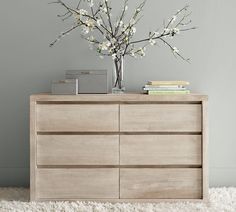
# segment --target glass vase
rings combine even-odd
[[[112,89],[112,93],[117,94],[121,94],[125,92],[124,81],[124,57],[122,56],[120,57],[116,57],[118,58],[113,59],[113,74]]]

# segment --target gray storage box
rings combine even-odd
[[[78,93],[85,94],[93,93],[100,94],[104,94],[108,93],[108,77],[107,70],[70,70],[66,71],[66,79],[78,79]]]
[[[51,93],[54,95],[74,95],[78,94],[78,80],[76,79],[69,79],[65,80],[57,80],[52,81],[51,86]]]

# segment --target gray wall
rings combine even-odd
[[[68,24],[60,22],[56,15],[59,10],[56,5],[48,5],[46,0],[1,0],[0,13],[0,186],[29,186],[29,94],[50,91],[50,80],[63,77],[65,69],[100,68],[111,69],[112,65],[110,59],[100,60],[93,51],[88,50],[87,43],[79,37],[79,33],[73,33],[52,49],[47,46]],[[236,125],[236,96],[235,69],[236,65],[235,54],[236,33],[235,24],[235,16],[236,0],[196,0],[188,2],[192,7],[194,24],[200,29],[180,36],[174,44],[181,49],[183,54],[192,58],[191,65],[174,58],[166,47],[152,47],[148,50],[146,58],[140,60],[130,59],[126,60],[125,80],[128,91],[139,91],[146,81],[151,79],[168,80],[178,79],[191,81],[191,90],[207,94],[210,98],[209,107],[210,123],[210,146],[209,150],[210,172],[210,186],[231,186],[236,185],[236,135],[235,131]],[[145,17],[139,27],[139,36],[151,29],[154,29],[162,24],[163,17],[167,17],[186,4],[186,0],[148,0],[145,12]],[[117,6],[121,1],[114,1]]]

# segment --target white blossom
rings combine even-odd
[[[89,38],[88,36],[88,41],[93,42],[95,40],[94,36],[90,36]]]
[[[112,44],[115,44],[117,42],[116,38],[112,38],[111,41]]]
[[[88,15],[88,12],[86,10],[82,9],[78,10],[78,13],[82,15]]]
[[[166,28],[164,28],[164,33],[169,33],[170,31],[170,29]]]
[[[150,39],[149,42],[151,46],[152,44],[152,46],[156,44],[156,41],[154,39]]]
[[[82,34],[88,34],[90,31],[88,27],[84,26],[83,26],[82,30]]]
[[[79,24],[80,20],[81,22],[80,18],[81,18],[79,13],[73,12],[73,16]]]
[[[117,25],[120,27],[122,27],[124,23],[122,22],[124,21],[120,21],[120,23],[119,21]]]
[[[136,57],[135,53],[136,52],[132,51],[130,52],[130,56],[135,57]]]
[[[101,26],[103,22],[102,19],[97,19],[97,21],[96,21],[98,26]]]
[[[89,18],[89,20],[88,18],[85,22],[90,31],[95,27],[95,21],[94,20]]]
[[[131,35],[135,34],[136,32],[136,28],[134,27],[132,27],[130,31]]]
[[[100,8],[102,12],[107,13],[108,11],[106,7],[102,7]]]
[[[89,7],[93,7],[94,5],[94,1],[92,0],[87,0],[88,2]]]
[[[177,47],[173,47],[173,49],[172,50],[174,54],[177,53],[179,53],[179,49],[178,51]]]
[[[135,19],[133,17],[130,21],[130,25],[134,25],[135,23]]]
[[[176,28],[173,28],[173,32],[176,34],[179,34],[180,33],[180,29]]]
[[[172,24],[176,21],[177,17],[175,14],[174,16],[172,16],[171,20],[171,24]]]
[[[64,20],[73,16],[73,28],[69,32],[73,30],[79,26],[82,31],[83,36],[88,42],[91,48],[94,48],[101,56],[111,56],[113,59],[122,55],[129,55],[133,57],[145,56],[146,47],[135,47],[140,43],[146,42],[144,46],[157,44],[157,40],[162,40],[171,50],[175,54],[181,57],[177,48],[168,43],[167,38],[171,39],[181,32],[191,29],[194,29],[194,27],[187,29],[188,28],[183,28],[184,24],[188,24],[192,21],[185,20],[187,14],[183,14],[180,18],[180,11],[168,19],[164,23],[163,30],[150,31],[148,35],[140,40],[133,39],[134,35],[137,32],[136,25],[140,17],[140,13],[143,9],[144,3],[135,8],[135,13],[127,18],[125,11],[129,10],[127,1],[126,0],[119,17],[115,21],[111,13],[112,9],[109,0],[100,0],[97,2],[94,0],[82,0],[79,8],[71,7],[68,5],[64,5],[68,12],[59,16]],[[59,35],[57,39],[50,46],[69,33],[64,33]],[[81,4],[85,4],[85,9],[79,9],[83,8]],[[99,37],[95,37],[95,33],[99,33]],[[188,9],[185,6],[181,11]],[[94,31],[94,38],[92,35]],[[173,23],[179,21],[179,23]]]
[[[112,53],[112,59],[116,59],[117,55],[115,52],[113,55]]]
[[[143,57],[146,55],[145,52],[146,48],[144,47],[145,48],[140,47],[137,52],[137,54],[138,52],[140,56]]]
[[[154,37],[156,37],[160,35],[160,33],[156,31],[154,33]]]
[[[110,46],[111,46],[111,42],[110,41],[106,41],[99,44],[99,49],[105,51],[106,49],[107,51]]]

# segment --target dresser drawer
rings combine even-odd
[[[80,199],[87,198],[85,199],[94,198],[106,198],[110,199],[119,197],[119,169],[105,169],[101,168],[97,169],[93,169],[38,169],[36,173],[36,197],[40,199]]]
[[[202,169],[173,169],[175,168],[167,169],[169,168],[161,169],[145,169],[120,169],[120,197],[134,199],[132,198],[143,199],[152,199],[156,198],[167,199],[171,199],[176,198],[180,199],[184,198],[191,199],[197,199],[202,198]]]
[[[201,165],[201,136],[199,135],[121,135],[120,140],[120,161],[121,165]]]
[[[119,135],[37,135],[37,164],[40,165],[119,165]]]
[[[101,104],[93,104],[95,105],[89,104],[38,104],[36,108],[36,113],[37,131],[48,132],[52,131],[73,132],[102,132],[107,131],[105,132],[118,131],[119,129],[119,119],[118,121],[119,113],[119,106],[116,104],[105,105]]]
[[[143,104],[137,105],[133,105],[120,105],[120,130],[123,132],[199,132],[202,130],[201,121],[202,123],[201,116],[201,104]]]

